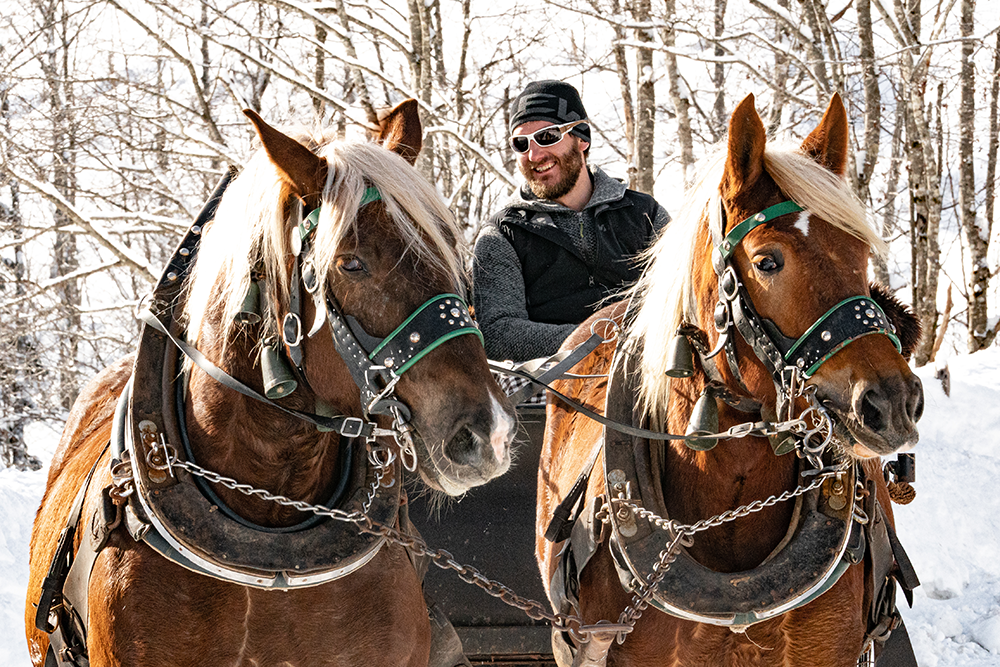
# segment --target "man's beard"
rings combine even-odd
[[[535,180],[536,175],[533,169],[534,163],[529,163],[521,166],[521,172],[533,194],[540,199],[551,200],[557,200],[570,192],[575,186],[580,175],[583,164],[583,156],[579,151],[575,150],[561,156],[555,156],[554,159],[561,173],[560,179],[554,183],[548,184]]]

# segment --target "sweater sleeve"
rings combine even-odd
[[[496,226],[485,225],[475,243],[473,262],[473,291],[476,316],[483,335],[487,355],[490,359],[520,362],[554,354],[565,339],[578,327],[574,324],[549,324],[530,320],[527,311],[524,282],[519,258],[510,243]]]
[[[663,229],[672,219],[669,213],[657,202],[653,221],[652,224],[655,234],[659,234]]]

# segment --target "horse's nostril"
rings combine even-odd
[[[863,425],[867,428],[877,432],[881,432],[887,427],[888,423],[886,418],[889,407],[887,402],[880,392],[875,389],[869,389],[862,395],[857,408],[857,412]]]
[[[922,389],[922,382],[918,377],[914,376],[911,382],[909,399],[906,406],[911,420],[914,424],[921,419],[924,407],[924,397]]]
[[[445,452],[448,458],[456,463],[464,465],[474,466],[480,463],[481,459],[481,455],[478,440],[468,427],[462,427],[448,443],[445,448]]]

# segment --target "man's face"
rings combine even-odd
[[[559,143],[546,147],[540,147],[533,141],[529,141],[528,152],[516,154],[519,168],[533,194],[540,199],[556,200],[570,192],[576,184],[581,172],[584,162],[583,152],[589,144],[570,134],[566,134]],[[542,128],[550,127],[553,123],[546,121],[530,121],[514,129],[513,136],[530,135]]]

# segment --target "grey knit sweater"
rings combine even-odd
[[[552,324],[529,320],[525,297],[525,287],[521,264],[516,251],[499,229],[492,225],[485,225],[477,238],[474,252],[473,273],[476,314],[484,336],[487,355],[492,359],[521,361],[550,355],[556,352],[561,344],[576,328],[577,324]],[[590,201],[582,211],[577,212],[553,201],[537,199],[525,185],[503,206],[547,213],[555,225],[567,234],[588,264],[594,261],[597,243],[595,213],[598,206],[621,199],[627,190],[624,184],[610,177],[597,167],[589,167],[594,188]],[[670,215],[659,206],[652,226],[658,231],[670,220]]]

